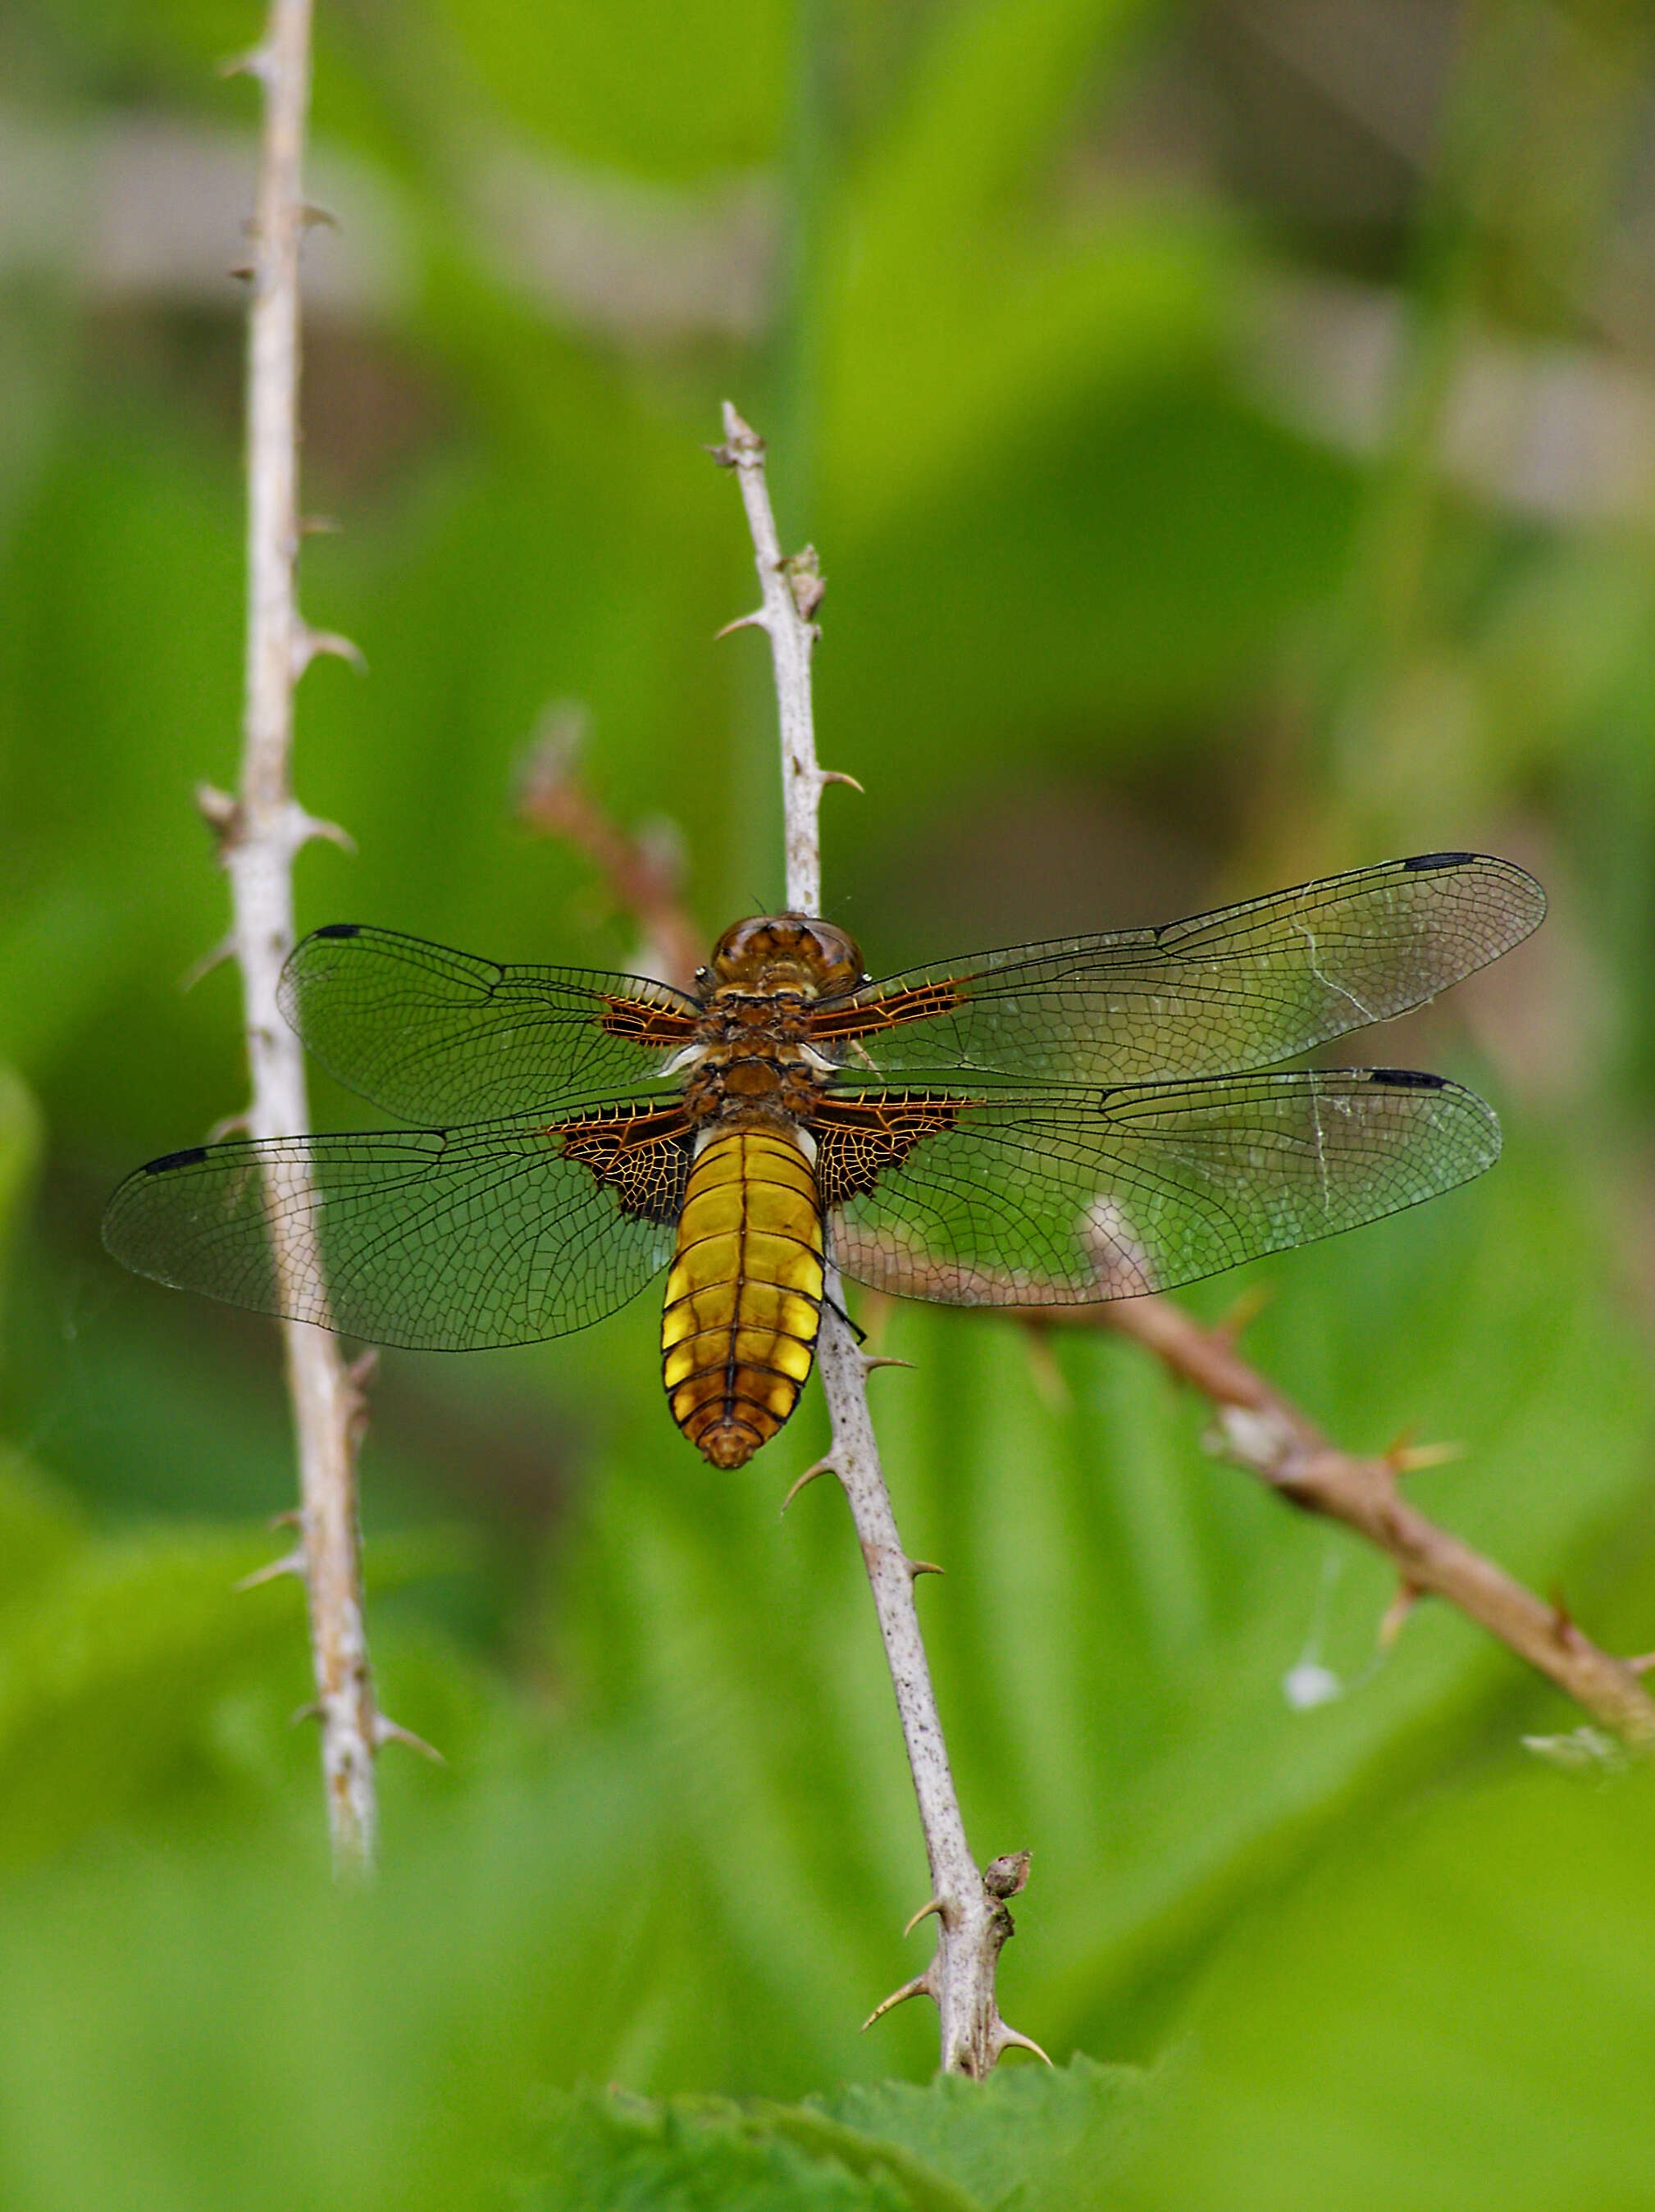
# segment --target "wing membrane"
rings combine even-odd
[[[672,1256],[677,1201],[665,1221],[638,1212],[591,1160],[565,1153],[558,1127],[532,1127],[520,1120],[462,1129],[236,1141],[167,1156],[128,1177],[105,1214],[104,1239],[113,1255],[137,1272],[247,1308],[319,1324],[385,1345],[456,1351],[529,1343],[585,1327],[624,1305]],[[656,1139],[664,1177],[678,1158],[687,1173],[689,1148]],[[574,1125],[588,1149],[599,1117],[590,1112]]]
[[[1123,1087],[1081,1101],[1062,1087],[959,1100],[953,1125],[919,1139],[902,1161],[830,1215],[832,1253],[845,1273],[880,1290],[959,1304],[1065,1304],[1162,1290],[1378,1218],[1445,1191],[1490,1167],[1500,1149],[1498,1121],[1481,1098],[1441,1079],[1384,1069],[1342,1069]],[[897,1114],[918,1111],[922,1094],[907,1091],[885,1101]]]
[[[315,1056],[345,1085],[401,1120],[441,1126],[538,1110],[568,1092],[609,1092],[649,1084],[654,1066],[692,1034],[693,1003],[667,987],[627,976],[572,969],[501,965],[380,928],[344,924],[312,933],[295,948],[283,972],[278,996],[283,1012]]]
[[[1336,1036],[1407,1011],[1500,956],[1536,927],[1546,908],[1540,885],[1512,863],[1470,854],[1423,855],[1334,877],[1164,927],[1019,947],[891,978],[818,1015],[812,1034],[846,1040],[845,1080],[873,1084],[885,1071],[938,1075],[963,1070],[1040,1079],[1119,1083],[1172,1080],[1271,1066]]]

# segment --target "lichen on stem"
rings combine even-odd
[[[867,1401],[866,1361],[844,1318],[837,1271],[829,1268],[818,1359],[831,1422],[831,1443],[823,1468],[836,1474],[846,1497],[862,1550],[904,1737],[928,1856],[931,1894],[916,1919],[934,1914],[939,1924],[938,1947],[928,1967],[876,2008],[867,2024],[910,1996],[930,1995],[939,2008],[943,2069],[982,2078],[1008,2046],[1044,2051],[1001,2020],[995,1991],[998,1954],[1013,1929],[1007,1901],[1027,1881],[1027,1853],[1011,1854],[982,1870],[970,1850],[914,1602],[916,1564],[903,1547],[885,1483]],[[827,783],[853,781],[818,767],[814,745],[810,658],[818,634],[814,617],[824,588],[814,550],[783,556],[765,484],[764,441],[727,402],[723,440],[714,456],[737,476],[754,546],[762,598],[760,609],[730,626],[763,628],[771,645],[779,714],[786,844],[786,899],[789,911],[815,915],[822,904],[818,805]]]

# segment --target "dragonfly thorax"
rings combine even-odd
[[[699,1123],[734,1121],[793,1124],[811,1116],[834,1070],[834,1063],[808,1042],[806,1006],[797,993],[715,994],[699,1018],[694,1060],[685,1084],[685,1105],[691,1118]]]

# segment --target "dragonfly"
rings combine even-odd
[[[788,1421],[809,1374],[836,1272],[880,1291],[962,1306],[1041,1309],[1156,1292],[1387,1216],[1477,1176],[1499,1157],[1499,1121],[1481,1097],[1441,1076],[1389,1066],[1281,1068],[1334,1038],[1412,1009],[1520,943],[1542,920],[1545,894],[1525,871],[1498,857],[1443,851],[1368,866],[1163,926],[1022,945],[874,980],[845,930],[800,913],[749,917],[725,930],[690,993],[630,975],[541,965],[502,965],[371,925],[333,924],[304,939],[283,969],[279,1004],[309,1051],[344,1084],[405,1126],[396,1131],[230,1140],[169,1152],[129,1176],[108,1204],[103,1237],[118,1261],[164,1283],[387,1346],[454,1351],[527,1344],[596,1324],[666,1272],[661,1375],[673,1420],[714,1466],[740,1467]]]

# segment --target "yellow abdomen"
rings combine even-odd
[[[720,1468],[739,1468],[788,1419],[811,1370],[824,1285],[820,1207],[813,1171],[797,1143],[781,1130],[736,1129],[714,1135],[692,1164],[667,1288],[662,1329],[663,1376],[674,1419],[708,1459]]]

